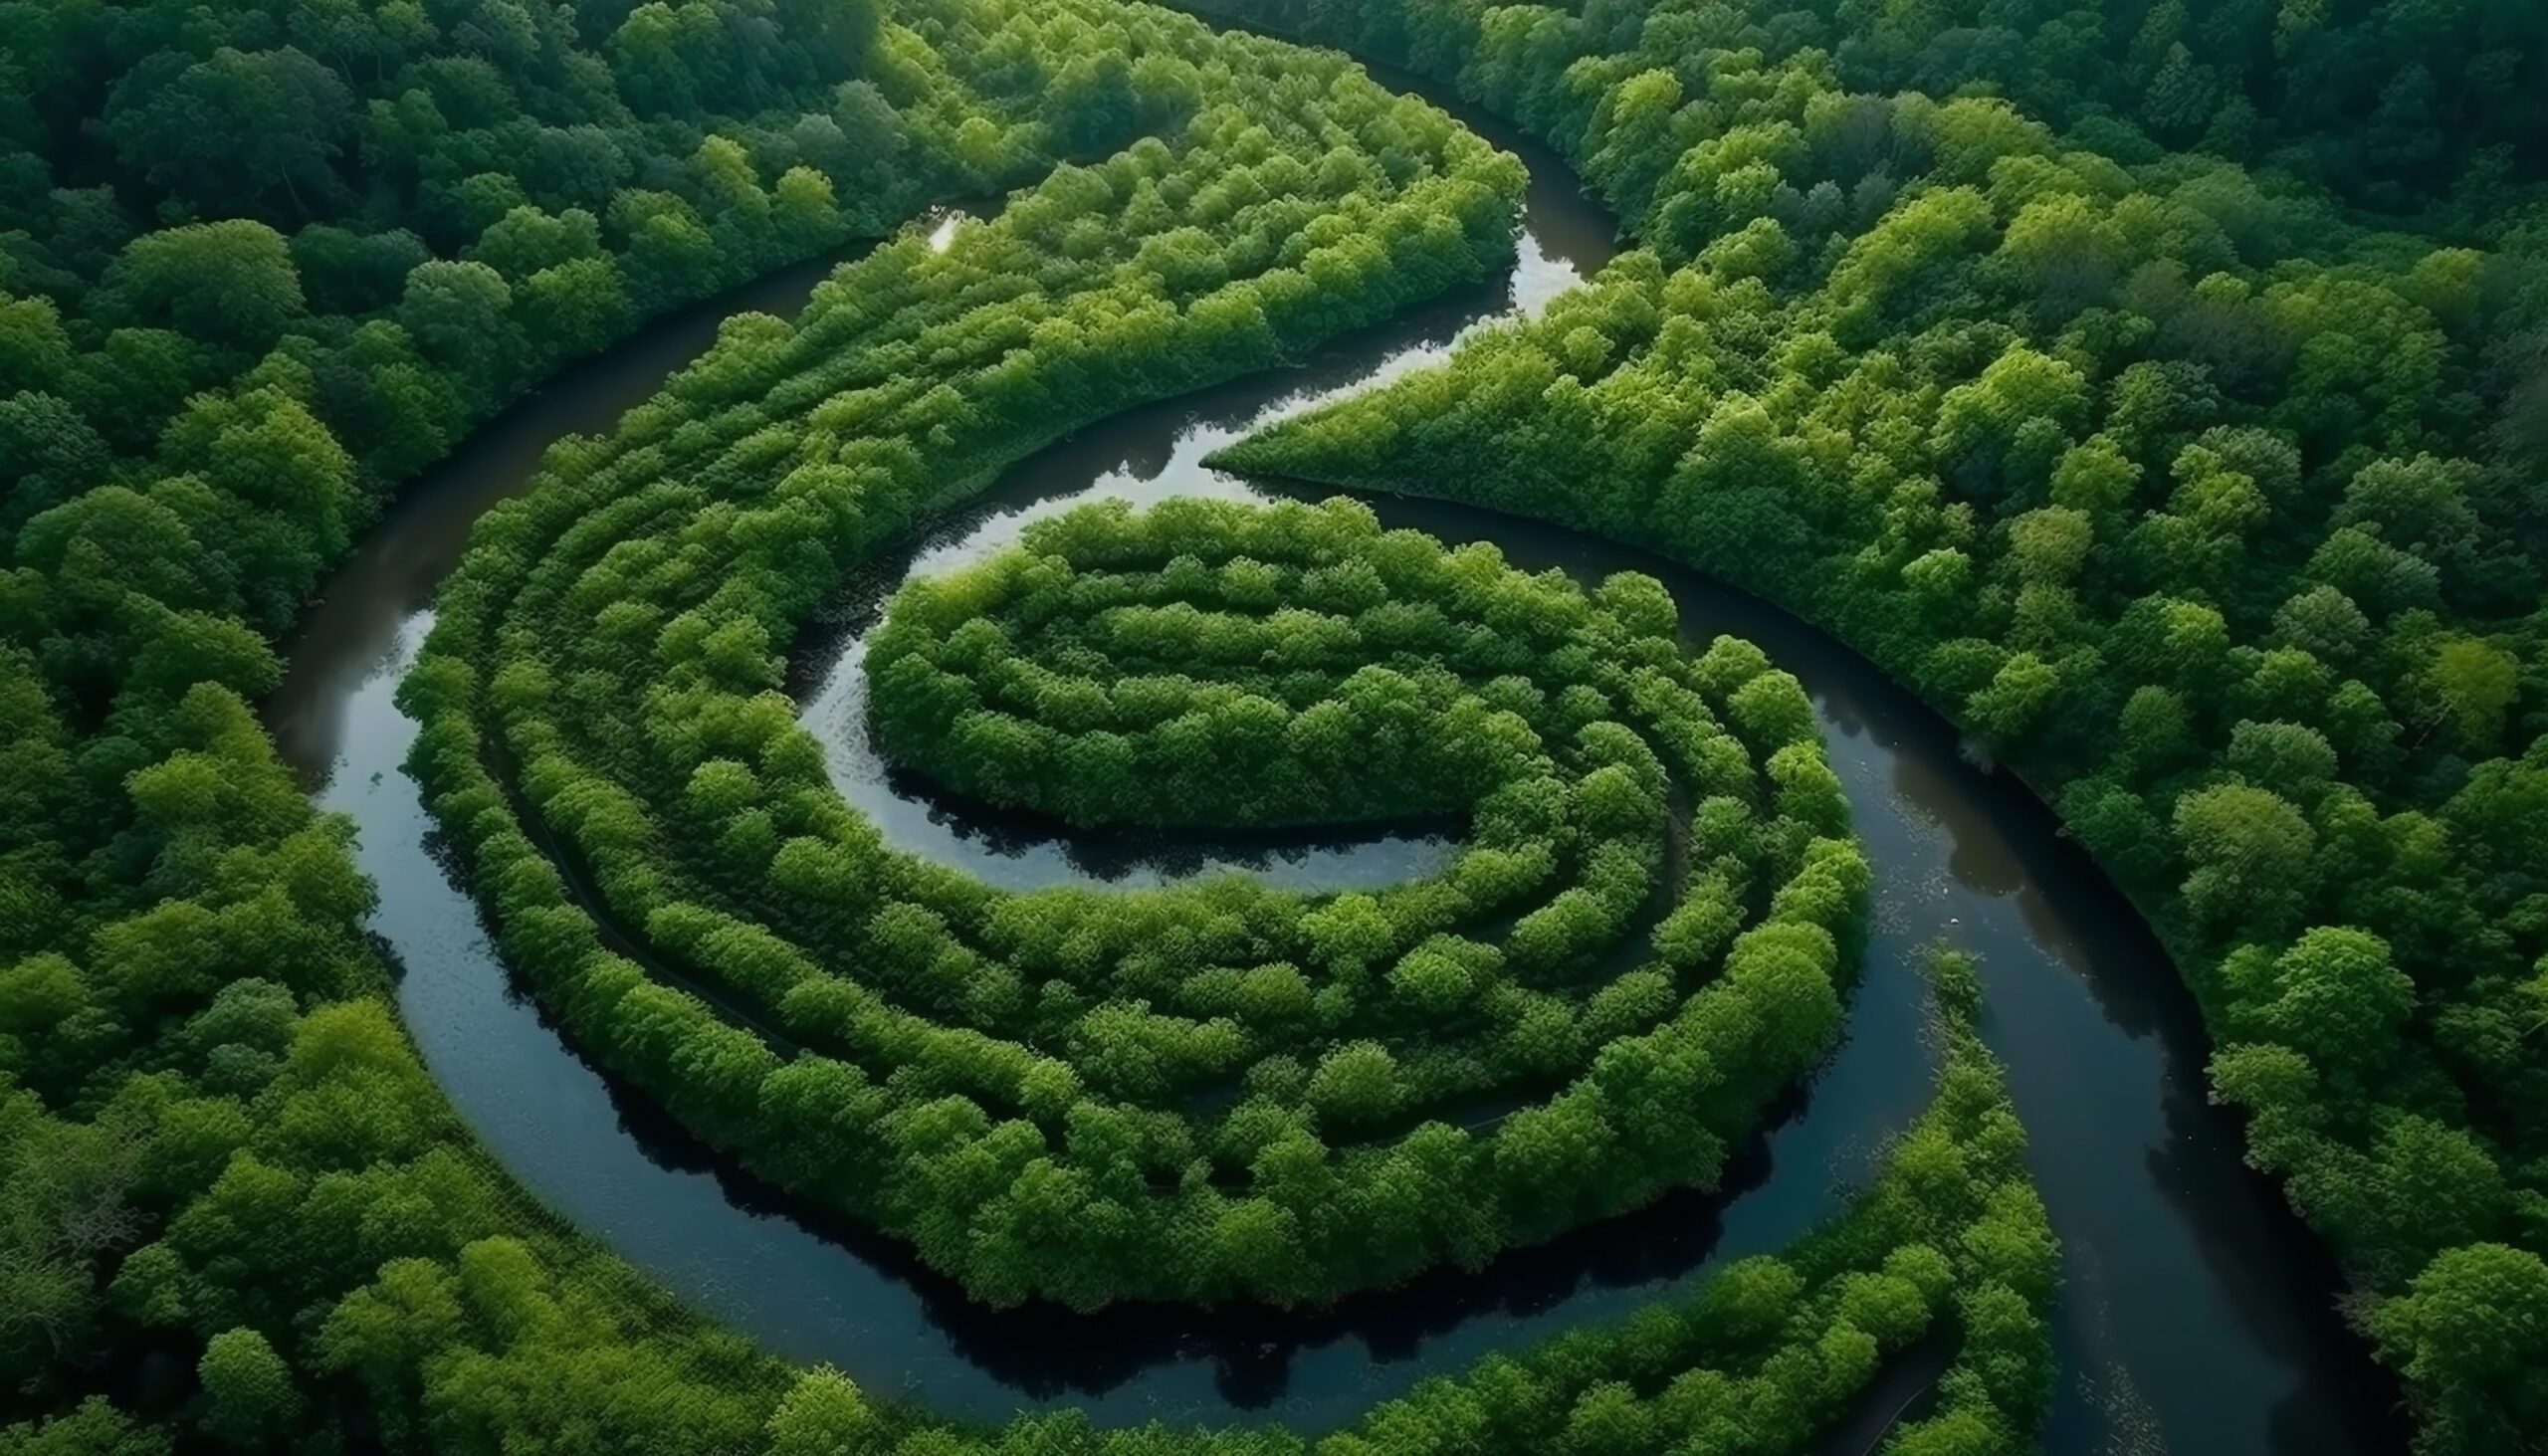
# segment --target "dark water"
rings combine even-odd
[[[605,428],[710,340],[723,313],[795,310],[825,270],[809,266],[656,326],[496,422],[412,491],[336,579],[297,640],[269,724],[323,805],[358,822],[361,864],[383,894],[373,926],[401,963],[400,1008],[430,1067],[485,1144],[543,1202],[696,1306],[794,1359],[832,1361],[872,1390],[973,1418],[1070,1403],[1104,1424],[1281,1419],[1307,1431],[1334,1428],[1419,1379],[1584,1322],[1615,1317],[1698,1278],[1715,1260],[1774,1249],[1832,1208],[1925,1100],[1936,1062],[1915,962],[1941,936],[1983,955],[1990,1039],[2007,1060],[2037,1175],[2068,1260],[2058,1331],[2066,1375],[2047,1441],[2052,1451],[2349,1452],[2393,1445],[2387,1386],[2333,1317],[2330,1276],[2271,1190],[2239,1166],[2234,1130],[2202,1099],[2203,1037],[2187,996],[2149,934],[2020,783],[1968,762],[1946,724],[1836,643],[1778,611],[1620,545],[1441,503],[1378,501],[1384,520],[1457,539],[1494,539],[1521,565],[1651,572],[1672,585],[1694,636],[1732,631],[1758,642],[1809,688],[1876,872],[1873,929],[1845,1045],[1716,1196],[1692,1194],[1506,1259],[1479,1275],[1448,1274],[1308,1318],[1269,1313],[982,1311],[884,1241],[773,1199],[588,1068],[506,978],[468,897],[444,874],[416,788],[399,767],[415,732],[391,695],[430,624],[430,599],[480,513],[522,488],[547,440]],[[1407,833],[1326,843],[1132,845],[1061,840],[934,801],[878,771],[856,728],[858,631],[878,598],[904,577],[996,549],[1027,520],[1098,496],[1258,495],[1199,460],[1265,419],[1441,359],[1462,327],[1539,307],[1611,256],[1612,228],[1554,157],[1454,104],[1468,123],[1525,157],[1534,178],[1517,267],[1504,283],[1331,347],[1298,367],[1129,412],[1037,455],[843,597],[796,665],[808,724],[825,741],[842,788],[902,846],[1003,884],[1148,883],[1220,865],[1252,866],[1294,885],[1333,887],[1422,873],[1448,851],[1440,836]],[[1870,1395],[1868,1441],[1891,1417]]]

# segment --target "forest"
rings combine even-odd
[[[1242,443],[1223,458],[1242,470],[1458,496],[1618,533],[1664,532],[1674,553],[1828,623],[2034,780],[2162,931],[2215,1027],[2214,1095],[2247,1113],[2250,1151],[2361,1282],[2364,1325],[2412,1382],[2434,1449],[2521,1449],[2548,1425],[2531,1336],[2548,1269],[2540,1027],[2548,996],[2548,846],[2538,429],[2548,278],[2523,136],[2422,121],[2536,64],[2537,16],[2472,8],[2459,31],[2419,35],[2402,15],[2331,16],[2284,6],[2272,35],[2287,80],[2391,38],[2420,42],[2361,131],[2323,124],[2315,100],[2239,87],[2181,151],[2163,147],[2187,46],[2171,44],[2136,116],[2113,105],[2072,118],[2017,54],[1955,36],[2000,95],[1864,95],[1848,90],[1945,60],[1951,32],[1883,29],[1823,52],[1805,27],[1663,35],[1550,18],[1526,36],[1421,7],[1303,14],[1312,30],[1457,74],[1577,157],[1646,245],[1535,323],[1478,339],[1448,367]],[[2141,24],[2136,55],[2187,13],[2159,5]],[[2202,28],[2233,35],[2231,6]]]
[[[2345,1281],[2336,1318],[2384,1371],[2419,1456],[2520,1456],[2548,1444],[2548,12],[2521,0],[0,0],[0,1456],[260,1452],[1626,1456],[1816,1451],[1924,1358],[1936,1369],[1874,1435],[1897,1456],[2033,1451],[2060,1381],[2061,1259],[1968,954],[1930,951],[1921,1026],[1858,1023],[1874,868],[1806,688],[1744,636],[1695,634],[1653,576],[1525,569],[1490,544],[1383,526],[1374,497],[1437,497],[1644,546],[1826,629],[2025,780],[2161,936],[2210,1033],[2209,1093]],[[420,729],[408,768],[515,983],[576,1055],[743,1182],[883,1240],[983,1309],[1316,1311],[1481,1270],[1675,1197],[1715,1196],[1850,1037],[1925,1038],[1933,1083],[1820,1221],[1610,1320],[1491,1353],[1330,1429],[955,1414],[755,1344],[553,1212],[481,1143],[411,1039],[348,818],[319,813],[260,718],[323,584],[423,473],[575,364],[787,265],[838,259],[796,317],[742,312],[650,401],[547,450],[527,490],[479,518],[396,696]],[[1078,832],[1449,828],[1440,872],[1337,894],[1218,874],[1151,889],[1004,890],[907,850],[843,799],[790,687],[828,611],[1056,441],[1213,383],[1272,373],[1504,277],[1531,178],[1517,159],[1361,62],[1400,68],[1555,149],[1616,221],[1626,252],[1541,312],[1461,332],[1445,358],[1251,432],[1212,464],[1284,495],[1084,505],[1033,521],[1009,550],[900,586],[864,628],[861,691],[878,751],[928,792]],[[934,237],[906,224],[951,203],[973,216]]]
[[[439,700],[424,710],[423,778],[445,820],[465,824],[507,947],[592,1045],[698,1132],[771,1177],[876,1220],[990,1303],[1328,1299],[1647,1202],[1665,1186],[1709,1182],[1770,1097],[1829,1047],[1864,871],[1799,688],[1735,639],[1689,658],[1655,584],[1616,577],[1592,596],[1413,534],[1381,533],[1353,502],[1267,511],[1170,502],[1142,519],[1094,507],[1041,523],[1018,553],[901,595],[868,663],[885,739],[926,745],[911,761],[965,791],[1088,817],[1161,818],[1138,785],[1244,784],[1250,799],[1179,798],[1170,811],[1244,825],[1271,817],[1267,794],[1344,792],[1336,816],[1456,807],[1469,822],[1462,855],[1439,877],[1311,904],[1236,880],[1166,892],[994,896],[892,853],[825,794],[818,756],[766,692],[771,666],[706,655],[754,621],[661,621],[655,655],[601,649],[634,683],[535,645],[607,642],[599,623],[507,625],[484,681],[495,724]],[[621,615],[640,536],[613,529],[597,564],[553,545],[513,603],[585,601]],[[639,946],[610,946],[503,804],[487,760],[522,764],[517,787],[616,924],[643,928]],[[437,646],[408,691],[437,691],[470,664]],[[659,957],[700,992],[671,997],[633,971]],[[621,764],[615,744],[668,745],[678,756]],[[1357,795],[1346,757],[1391,776]],[[1673,795],[1689,800],[1687,842],[1665,829]],[[741,568],[690,574],[725,595]]]

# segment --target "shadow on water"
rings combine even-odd
[[[1693,639],[1728,633],[1752,640],[1811,694],[1877,877],[1871,977],[1897,936],[1944,936],[1983,957],[1986,1038],[2007,1065],[2034,1175],[2064,1245],[2066,1285],[2055,1332],[2066,1372],[2046,1441],[2051,1450],[2378,1451],[2399,1445],[2393,1384],[2333,1315],[2339,1282],[2328,1256],[2266,1182],[2243,1166],[2235,1122],[2208,1103],[2203,1074],[2210,1046],[2192,997],[2147,924],[2021,780],[1967,755],[1952,727],[1837,641],[1776,607],[1636,548],[1452,503],[1378,497],[1381,520],[1454,539],[1493,538],[1516,565],[1592,577],[1623,569],[1655,575],[1672,590]],[[1852,1035],[1875,1034],[1858,1006]]]
[[[1929,1414],[1937,1403],[1938,1383],[1954,1359],[1959,1345],[1951,1331],[1935,1329],[1893,1356],[1870,1384],[1808,1449],[1816,1456],[1872,1456],[1899,1425]]]
[[[1774,1161],[1767,1138],[1755,1138],[1730,1160],[1722,1193],[1679,1192],[1633,1214],[1500,1257],[1480,1272],[1438,1271],[1386,1292],[1357,1295],[1323,1311],[1289,1312],[1255,1307],[1209,1312],[1163,1306],[1126,1306],[1086,1315],[1043,1303],[998,1312],[966,1298],[954,1282],[922,1266],[908,1245],[785,1195],[743,1172],[637,1094],[596,1078],[618,1123],[657,1171],[710,1181],[733,1209],[746,1218],[781,1221],[833,1246],[906,1292],[952,1357],[1009,1393],[1000,1403],[961,1412],[989,1416],[1019,1405],[1071,1404],[1116,1419],[1214,1419],[1204,1405],[1165,1405],[1143,1390],[1146,1372],[1164,1363],[1188,1366],[1207,1377],[1219,1418],[1278,1415],[1298,1426],[1324,1428],[1350,1418],[1377,1396],[1358,1383],[1354,1400],[1301,1399],[1302,1374],[1324,1362],[1314,1353],[1331,1347],[1360,1346],[1359,1357],[1380,1366],[1419,1359],[1428,1374],[1441,1365],[1430,1345],[1482,1320],[1503,1327],[1580,1323],[1587,1299],[1620,1312],[1710,1261],[1728,1242],[1726,1211],[1766,1186]],[[907,1387],[943,1409],[936,1379],[922,1379]],[[1807,1099],[1800,1094],[1778,1112],[1800,1113]],[[1611,1291],[1634,1300],[1599,1300]]]
[[[400,964],[400,1009],[428,1064],[483,1143],[542,1202],[696,1306],[795,1359],[833,1361],[868,1387],[972,1418],[1069,1403],[1103,1424],[1280,1418],[1307,1432],[1337,1427],[1420,1379],[1588,1321],[1619,1317],[1727,1258],[1772,1250],[1827,1212],[1924,1102],[1935,1071],[1917,959],[1941,936],[1984,956],[1989,1037],[2006,1060],[2068,1270],[2058,1332],[2066,1375],[2048,1438],[2054,1451],[2349,1452],[2392,1444],[2385,1384],[2330,1312],[2334,1286],[2319,1254],[2270,1189],[2240,1167],[2234,1129],[2202,1098],[2205,1040],[2181,984],[2144,927],[2020,784],[1968,762],[1948,726],[1843,648],[1786,614],[1625,547],[1459,506],[1383,499],[1382,517],[1457,540],[1494,539],[1521,565],[1651,572],[1674,588],[1693,635],[1743,634],[1807,684],[1876,870],[1871,931],[1844,1046],[1710,1196],[1690,1193],[1467,1273],[1448,1272],[1308,1317],[1265,1312],[983,1310],[914,1263],[908,1248],[773,1197],[585,1065],[507,979],[469,898],[436,862],[431,822],[400,765],[416,731],[390,699],[432,621],[428,603],[481,513],[526,486],[541,449],[560,434],[602,431],[713,338],[718,318],[744,309],[791,313],[829,268],[795,269],[652,327],[489,425],[403,499],[334,580],[297,641],[267,721],[323,805],[357,821],[360,863],[383,894],[372,927]],[[1422,873],[1451,846],[1440,825],[1278,843],[1081,844],[940,801],[861,758],[857,663],[876,604],[902,580],[998,549],[1028,520],[1095,497],[1261,496],[1264,489],[1202,468],[1202,457],[1268,419],[1441,360],[1462,328],[1540,307],[1611,256],[1613,230],[1554,156],[1436,94],[1477,130],[1522,155],[1534,177],[1516,267],[1507,281],[1314,352],[1294,367],[1128,412],[1035,455],[847,590],[800,644],[792,685],[845,792],[899,846],[1003,884],[1152,883],[1235,863],[1312,889]]]
[[[803,262],[658,320],[598,356],[570,365],[542,388],[495,417],[406,489],[322,588],[288,647],[288,674],[263,714],[287,760],[315,787],[324,781],[360,725],[347,708],[362,684],[390,658],[404,624],[423,609],[464,552],[471,529],[482,515],[530,486],[545,449],[566,435],[606,435],[626,411],[655,394],[669,376],[705,352],[725,319],[749,311],[792,316],[832,272],[873,245],[861,243],[842,254]]]

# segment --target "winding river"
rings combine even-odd
[[[1497,542],[1516,564],[1592,576],[1637,568],[1668,583],[1695,638],[1731,631],[1756,641],[1809,690],[1876,873],[1873,928],[1844,1045],[1714,1195],[1687,1194],[1465,1275],[1448,1273],[1310,1317],[1261,1312],[980,1310],[895,1245],[783,1201],[734,1171],[583,1062],[508,979],[401,764],[415,733],[392,695],[431,622],[431,600],[481,513],[525,487],[548,441],[607,429],[744,310],[790,315],[838,259],[786,271],[653,326],[502,416],[411,489],[331,582],[296,640],[267,721],[323,807],[350,815],[382,901],[371,927],[396,959],[402,1014],[427,1063],[484,1144],[540,1201],[695,1306],[796,1360],[833,1362],[866,1386],[966,1418],[1074,1404],[1100,1423],[1282,1421],[1307,1432],[1333,1429],[1421,1379],[1580,1323],[1619,1316],[1737,1255],[1773,1250],[1831,1209],[1925,1101],[1936,1061],[1917,960],[1942,936],[1983,957],[1987,1037],[2005,1060],[2066,1265],[2056,1333],[2064,1373],[2045,1441],[2052,1452],[2338,1453],[2395,1449],[2394,1391],[2335,1316],[2332,1272],[2272,1189],[2241,1166],[2235,1127],[2204,1100],[2205,1038],[2188,995],[2148,930],[2021,783],[1967,758],[1951,727],[1844,647],[1796,618],[1627,546],[1445,503],[1376,500],[1384,523]],[[1312,889],[1385,882],[1425,872],[1449,847],[1425,835],[1235,844],[1072,840],[936,802],[877,762],[858,714],[860,639],[878,601],[904,578],[998,549],[1027,520],[1094,498],[1264,494],[1199,462],[1265,420],[1440,360],[1464,327],[1538,309],[1611,256],[1613,228],[1557,157],[1421,82],[1375,68],[1386,84],[1423,93],[1526,161],[1533,177],[1515,269],[1502,283],[1342,341],[1291,368],[1125,413],[1037,454],[843,595],[795,658],[796,690],[844,792],[898,844],[1003,885],[1138,883],[1236,866]],[[923,222],[946,245],[965,224],[951,215]]]

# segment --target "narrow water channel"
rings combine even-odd
[[[718,319],[746,310],[791,314],[830,268],[794,269],[657,325],[498,419],[411,491],[334,580],[297,639],[267,720],[323,806],[352,816],[382,903],[372,925],[400,965],[400,1009],[428,1064],[480,1139],[534,1196],[697,1307],[796,1360],[830,1360],[868,1387],[970,1418],[1067,1403],[1105,1424],[1280,1419],[1306,1431],[1330,1430],[1419,1380],[1584,1322],[1619,1316],[1733,1256],[1775,1249],[1830,1209],[1925,1101],[1935,1065],[1915,959],[1942,936],[1983,956],[1989,1038],[2006,1060],[2067,1266],[2057,1330],[2065,1374],[2046,1443],[2053,1452],[2321,1453],[2385,1450],[2395,1443],[2386,1384],[2333,1315],[2333,1283],[2308,1236],[2238,1159],[2235,1129],[2203,1099],[2204,1038],[2188,998],[2155,940],[2020,783],[1968,762],[1949,727],[1848,650],[1792,617],[1630,548],[1533,522],[1433,502],[1376,501],[1385,522],[1498,543],[1516,563],[1592,575],[1644,569],[1673,587],[1693,636],[1749,636],[1807,686],[1876,871],[1873,929],[1844,1046],[1717,1195],[1686,1194],[1467,1275],[1447,1274],[1309,1318],[1264,1313],[982,1311],[889,1243],[777,1201],[587,1067],[506,977],[468,896],[447,876],[416,788],[400,766],[415,733],[392,695],[431,622],[431,599],[481,513],[526,486],[542,448],[561,434],[602,431],[713,339]],[[1448,846],[1421,834],[1267,845],[1091,846],[969,816],[886,775],[865,746],[856,701],[861,629],[899,581],[1005,545],[1026,520],[1097,497],[1255,496],[1265,489],[1202,468],[1201,457],[1270,418],[1440,360],[1462,328],[1538,308],[1610,257],[1613,227],[1555,156],[1411,79],[1380,71],[1384,84],[1423,92],[1529,164],[1532,182],[1516,268],[1504,283],[1332,345],[1295,368],[1127,412],[1036,455],[843,595],[794,664],[807,723],[828,745],[836,782],[897,844],[1003,884],[1141,883],[1232,865],[1321,889],[1420,875]]]

